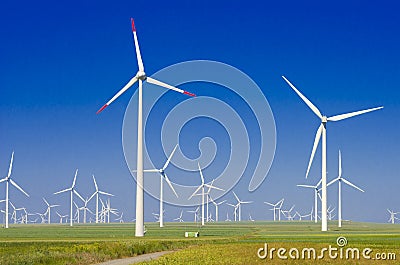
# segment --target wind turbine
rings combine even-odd
[[[83,198],[75,189],[76,180],[78,172],[78,168],[75,173],[75,174],[72,185],[71,187],[54,193],[54,195],[69,191],[70,191],[70,226],[73,226],[73,194],[77,195],[83,202],[84,200]]]
[[[160,194],[159,205],[160,203],[159,212],[159,225],[160,227],[164,227],[163,208],[163,185],[164,179],[170,187],[173,192],[178,199],[178,196],[171,182],[167,176],[165,172],[165,170],[168,166],[172,158],[172,157],[178,146],[179,145],[176,145],[162,168],[158,169],[143,170],[143,172],[159,173],[160,175]]]
[[[210,197],[211,202],[214,204],[215,208],[215,222],[218,222],[218,206],[226,202],[226,200],[222,201],[218,203],[216,202]]]
[[[276,210],[278,210],[279,220],[278,218],[279,222],[281,220],[280,215],[280,211],[284,201],[284,198],[283,198],[275,204],[273,204],[269,202],[264,202],[264,203],[269,205],[273,207],[273,210],[272,208],[274,215],[273,213],[274,217],[274,221],[276,221]],[[279,208],[278,206],[279,204]]]
[[[387,210],[390,214],[390,219],[387,221],[390,222],[393,224],[395,223],[395,220],[399,220],[400,219],[395,216],[395,215],[400,213],[400,212],[395,212],[391,210],[387,209]]]
[[[326,125],[328,121],[338,121],[380,109],[384,107],[379,107],[362,110],[344,114],[337,115],[329,117],[322,115],[318,108],[309,101],[300,91],[296,89],[294,85],[289,82],[283,75],[282,77],[296,93],[316,115],[320,118],[321,122],[316,134],[313,147],[306,174],[306,178],[307,178],[313,159],[314,155],[319,143],[322,134],[322,208],[321,214],[322,224],[321,231],[327,231],[327,177],[326,162],[327,158],[326,145]]]
[[[338,181],[338,227],[342,227],[342,212],[341,193],[341,183],[342,181],[346,184],[362,192],[364,192],[364,190],[363,190],[349,181],[344,178],[342,178],[342,168],[341,153],[339,149],[339,172],[338,177],[328,183],[327,186],[329,186],[335,182]]]
[[[144,81],[184,94],[191,96],[196,96],[191,93],[167,84],[147,76],[144,71],[144,66],[142,60],[135,27],[133,18],[131,18],[131,23],[135,46],[138,65],[139,70],[135,76],[118,92],[102,107],[97,111],[97,114],[104,110],[108,106],[122,94],[132,86],[135,82],[139,82],[138,91],[138,139],[137,162],[137,176],[136,209],[136,215],[135,236],[140,237],[144,236],[144,219],[143,196],[143,189],[144,185],[143,178],[143,137],[142,104],[142,84]]]
[[[5,206],[6,208],[5,213],[6,217],[5,222],[5,228],[8,228],[9,226],[8,213],[9,215],[9,183],[10,183],[19,190],[23,193],[28,197],[29,197],[28,193],[25,192],[16,182],[11,179],[11,175],[13,163],[14,152],[13,150],[12,154],[7,177],[4,178],[0,180],[0,184],[2,182],[6,182],[6,193]]]
[[[63,217],[64,218],[66,218],[67,220],[68,215],[62,215],[57,212],[56,213],[60,218],[60,224],[62,224]]]
[[[237,216],[238,204],[234,205],[235,204],[225,203],[228,205],[234,208],[234,213],[233,211],[234,218],[235,223],[237,220]]]
[[[248,204],[253,202],[251,201],[241,201],[235,193],[233,190],[234,197],[236,198],[236,199],[238,203],[237,202],[238,208],[238,220],[241,221],[241,205],[244,204]]]
[[[172,219],[175,221],[184,222],[183,218],[182,220],[183,211],[181,209],[180,216],[178,218]]]
[[[197,222],[198,214],[200,208],[198,207],[197,206],[196,210],[191,210],[186,212],[193,213],[194,213],[194,222],[196,223]]]
[[[50,205],[44,197],[43,198],[43,199],[47,206],[47,211],[46,210],[45,215],[47,212],[48,217],[48,224],[52,223],[51,222],[50,220],[51,218],[51,208],[59,206],[60,205]]]
[[[282,214],[290,221],[293,221],[294,216],[291,215],[291,211],[294,209],[295,205],[294,205],[288,210],[281,210]]]
[[[96,223],[99,223],[99,194],[105,195],[108,196],[113,196],[115,195],[102,191],[99,190],[99,189],[95,178],[93,174],[92,176],[94,183],[96,191],[91,195],[88,201],[90,201],[95,195],[96,197]]]
[[[322,199],[321,196],[319,190],[320,192],[319,188],[318,188],[322,181],[322,177],[319,182],[315,185],[314,186],[310,185],[306,185],[300,184],[296,186],[301,187],[310,188],[314,189],[314,203],[315,215],[314,220],[316,224],[318,220],[318,213],[317,209],[318,205],[317,199],[318,195],[322,201]]]
[[[209,184],[205,184],[203,174],[199,162],[198,165],[200,173],[202,183],[194,192],[189,198],[189,201],[194,195],[198,195],[197,192],[201,190],[202,202],[201,207],[202,205],[202,215],[201,219],[202,221],[202,225],[204,225],[204,215],[205,193],[205,187],[222,191],[224,190]]]

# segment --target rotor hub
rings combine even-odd
[[[144,71],[138,71],[136,76],[137,76],[138,79],[144,81],[147,77]]]

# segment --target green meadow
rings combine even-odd
[[[147,232],[145,238],[134,238],[134,224],[130,223],[118,224],[92,224],[69,226],[57,224],[51,225],[14,225],[7,229],[0,229],[0,264],[95,264],[103,261],[165,250],[177,250],[156,260],[139,264],[316,264],[400,264],[400,225],[351,222],[344,222],[342,228],[338,230],[336,222],[329,223],[329,231],[324,233],[320,232],[320,225],[310,221],[272,222],[263,222],[232,222],[210,223],[203,227],[193,223],[166,223],[164,228],[159,228],[157,223],[146,223]],[[199,231],[200,238],[184,238],[185,231]],[[337,246],[337,239],[340,235],[348,240],[345,246]],[[306,252],[302,258],[302,250],[311,248],[315,249],[316,257]],[[349,252],[349,259],[345,252],[354,248],[360,249],[359,259],[355,253]],[[328,247],[337,249],[332,252],[330,257],[328,251],[321,251]],[[371,249],[367,254],[368,260],[361,254],[364,249]],[[267,255],[263,258],[264,250],[267,243]],[[286,250],[278,257],[278,249]],[[261,247],[261,258],[256,254]],[[339,257],[342,250],[342,258]]]

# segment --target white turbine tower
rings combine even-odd
[[[200,170],[201,182],[202,182],[201,184],[193,193],[188,199],[190,200],[194,195],[201,195],[202,197],[202,204],[201,202],[202,210],[202,218],[201,216],[202,225],[204,225],[204,213],[205,195],[205,187],[222,191],[224,190],[209,184],[205,184],[205,183],[202,171],[199,163],[198,162],[199,172]],[[201,194],[197,194],[198,190],[199,192],[201,189]]]
[[[280,211],[284,201],[284,198],[281,199],[281,200],[274,204],[273,204],[269,202],[264,202],[264,203],[273,207],[273,209],[274,221],[276,221],[276,210],[278,210],[278,214],[279,218],[278,217],[279,222],[281,220],[280,215]]]
[[[163,208],[163,184],[164,180],[165,180],[177,198],[178,198],[178,195],[173,187],[172,183],[171,182],[167,176],[165,172],[165,170],[168,166],[172,158],[172,157],[178,146],[179,145],[176,145],[164,165],[161,169],[157,169],[143,170],[143,172],[159,173],[160,175],[160,194],[159,205],[160,203],[159,212],[159,225],[160,227],[164,227]]]
[[[0,180],[0,184],[2,182],[6,182],[6,187],[5,210],[5,228],[8,228],[9,226],[9,216],[8,218],[9,212],[9,183],[15,187],[27,196],[29,197],[29,196],[16,182],[11,179],[11,175],[13,163],[14,152],[12,152],[11,160],[10,162],[9,169],[7,177],[4,178]]]
[[[241,221],[241,205],[244,204],[248,204],[253,202],[251,201],[241,201],[235,193],[233,190],[233,193],[237,201],[238,209],[238,221]]]
[[[99,223],[99,194],[105,195],[108,196],[113,196],[115,195],[102,191],[99,190],[95,177],[92,175],[96,191],[91,195],[88,201],[90,201],[95,195],[96,197],[96,223]]]
[[[306,177],[307,178],[313,159],[314,155],[319,143],[322,134],[322,208],[321,214],[322,224],[321,231],[327,231],[327,177],[326,162],[327,158],[326,145],[326,125],[328,121],[338,121],[342,120],[359,115],[380,109],[384,107],[378,107],[349,113],[337,115],[329,117],[322,115],[318,108],[314,105],[298,90],[283,76],[283,78],[289,85],[306,104],[318,117],[322,121],[318,129],[316,134],[312,151],[307,170]]]
[[[73,226],[73,194],[77,195],[83,202],[84,200],[82,197],[75,189],[76,180],[78,172],[78,168],[75,173],[75,174],[72,185],[71,187],[54,193],[54,195],[69,191],[70,191],[70,226]]]
[[[321,196],[319,192],[319,188],[318,188],[322,181],[322,179],[320,179],[320,181],[315,185],[314,186],[310,185],[306,185],[300,184],[296,186],[301,187],[310,188],[314,189],[314,207],[315,211],[314,218],[315,223],[317,223],[318,219],[318,203],[317,201],[318,195],[322,201],[322,199]]]
[[[363,190],[354,184],[344,178],[342,178],[342,168],[341,153],[339,149],[339,162],[338,177],[334,179],[327,184],[327,186],[329,186],[335,182],[338,181],[338,227],[342,227],[342,211],[341,192],[341,183],[342,181],[346,184],[362,192],[364,192],[364,190]]]
[[[194,94],[172,86],[152,78],[146,76],[140,52],[136,30],[133,19],[131,18],[132,29],[136,51],[137,60],[139,69],[136,75],[116,94],[102,107],[96,112],[99,113],[103,110],[108,106],[136,82],[138,81],[139,85],[138,92],[138,139],[137,162],[137,175],[136,208],[136,215],[135,236],[140,237],[144,236],[144,226],[143,189],[144,185],[143,178],[143,133],[142,110],[142,84],[144,81],[181,93],[191,96],[195,96]]]
[[[48,224],[52,223],[51,222],[50,220],[51,218],[51,208],[60,206],[58,205],[50,205],[44,197],[43,198],[43,199],[47,206],[47,211],[46,210],[45,215],[47,212],[48,217]]]

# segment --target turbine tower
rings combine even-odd
[[[165,83],[149,77],[147,77],[144,71],[144,67],[141,56],[140,51],[139,45],[133,18],[131,18],[131,23],[135,46],[138,65],[139,70],[135,76],[118,92],[102,107],[97,111],[97,114],[104,110],[108,106],[136,82],[139,84],[138,89],[138,139],[137,162],[137,176],[136,199],[136,215],[135,236],[140,237],[144,236],[144,212],[143,189],[144,185],[143,178],[143,137],[142,104],[142,84],[144,81],[181,93],[191,96],[195,96],[194,94],[172,86]]]
[[[12,154],[7,177],[4,178],[0,180],[0,184],[2,182],[6,182],[6,188],[5,211],[5,228],[8,228],[9,226],[9,216],[8,218],[9,212],[9,183],[15,187],[23,193],[28,197],[29,197],[28,193],[25,192],[16,182],[11,179],[12,168],[13,164],[14,151],[13,150]]]
[[[363,190],[354,184],[344,178],[342,178],[342,168],[341,153],[339,149],[339,168],[338,173],[339,171],[338,177],[334,179],[327,184],[327,186],[329,186],[335,182],[338,181],[338,227],[342,227],[342,211],[341,192],[341,183],[342,181],[346,184],[362,192],[364,192],[364,190]]]
[[[75,173],[75,174],[72,185],[71,187],[54,193],[54,195],[69,191],[70,191],[70,226],[73,226],[73,194],[76,194],[83,202],[84,200],[83,198],[75,189],[76,180],[78,172],[78,168]]]
[[[313,159],[314,155],[319,143],[322,134],[322,199],[322,207],[321,216],[322,224],[321,231],[327,231],[328,227],[327,226],[327,173],[326,163],[327,159],[326,140],[326,125],[328,121],[338,121],[342,120],[376,110],[382,109],[383,107],[379,107],[362,110],[344,114],[337,115],[329,117],[322,115],[318,108],[309,101],[300,91],[296,89],[294,85],[289,82],[283,75],[282,77],[296,93],[306,104],[317,116],[321,121],[321,123],[318,129],[316,134],[312,151],[307,170],[306,174],[306,178],[307,178]]]
[[[172,157],[178,146],[177,144],[171,153],[163,167],[161,169],[157,169],[143,170],[143,172],[159,173],[160,175],[160,196],[159,205],[160,203],[159,212],[159,225],[160,227],[164,227],[163,208],[163,186],[164,178],[167,183],[177,198],[178,198],[178,195],[173,187],[172,183],[171,182],[167,176],[165,172],[165,170],[168,166],[172,158]]]

